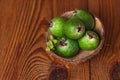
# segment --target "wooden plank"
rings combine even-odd
[[[0,0],[0,80],[47,80],[48,78],[49,73],[48,73],[50,68],[54,62],[55,63],[62,64],[62,63],[56,61],[55,58],[50,58],[52,57],[48,56],[45,50],[45,32],[47,31],[47,27],[48,21],[52,19],[52,18],[61,14],[66,11],[72,10],[78,8],[86,9],[87,11],[87,0]],[[71,74],[70,79],[73,80],[89,80],[89,60],[84,63],[74,65],[72,64],[68,65]]]
[[[103,23],[103,24],[105,28],[105,42],[103,47],[101,51],[100,50],[100,54],[91,59],[91,80],[120,80],[120,9],[119,11],[120,5],[120,1],[118,0],[91,0],[93,1],[89,0],[88,0],[89,10],[99,17]]]

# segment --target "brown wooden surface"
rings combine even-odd
[[[70,80],[120,80],[120,0],[0,0],[0,80],[46,80],[48,79],[49,71],[50,68],[53,63],[58,64],[64,64],[68,67],[70,74]],[[47,30],[47,26],[46,26],[50,20],[54,17],[59,15],[67,11],[76,9],[79,8],[87,10],[99,17],[103,23],[105,28],[105,41],[104,46],[100,53],[91,59],[83,63],[73,64],[67,64],[53,57],[48,56],[44,49],[45,49],[45,33]]]

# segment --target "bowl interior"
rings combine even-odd
[[[96,49],[87,51],[82,50],[81,49],[77,55],[71,58],[64,58],[59,56],[53,52],[49,53],[51,54],[57,58],[67,61],[72,61],[70,62],[77,61],[81,62],[86,60],[93,56],[99,52],[103,45],[104,37],[104,29],[102,24],[100,20],[95,16],[94,15],[95,19],[95,26],[93,30],[99,34],[100,36],[100,38],[101,40],[99,45]],[[62,17],[69,18],[73,13],[73,11],[67,11],[69,12],[65,12],[65,13],[61,15]],[[47,36],[49,36],[50,33],[49,32]]]

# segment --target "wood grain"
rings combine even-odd
[[[57,0],[59,1],[53,0],[0,0],[0,80],[47,80],[49,76],[49,70],[53,63],[62,64],[64,64],[63,63],[56,59],[49,56],[48,56],[46,51],[45,50],[46,45],[45,44],[45,32],[47,31],[48,21],[52,20],[50,19],[61,14],[66,11],[68,11],[77,8],[82,8],[87,9],[87,1],[79,0],[72,1],[68,0],[61,0],[63,1]],[[89,80],[89,63],[88,61],[85,63],[76,65],[75,67],[71,67],[74,66],[71,64],[68,66],[71,71],[70,74],[71,74],[70,78],[71,80],[75,80],[81,78],[85,80]],[[78,70],[77,75],[75,75],[77,70]],[[79,74],[82,74],[80,77]]]
[[[65,65],[65,66],[68,70],[70,74],[70,80],[119,80],[120,78],[120,64],[119,66],[120,62],[120,12],[119,7],[120,9],[120,1],[118,0],[0,0],[0,80],[48,80],[50,70],[52,65],[56,64],[59,65]],[[100,52],[100,54],[85,62],[76,64],[68,63],[64,62],[49,55],[48,56],[49,53],[45,51],[46,43],[45,45],[46,40],[45,33],[47,31],[48,27],[48,22],[54,17],[58,16],[67,11],[73,10],[78,8],[81,8],[89,11],[94,14],[98,17],[100,18],[104,25],[106,33],[105,34],[105,43],[103,48]]]
[[[96,2],[95,3],[91,2],[91,0],[88,1],[89,5],[89,10],[91,11],[101,19],[104,25],[105,29],[105,42],[104,46],[99,55],[95,56],[95,58],[91,59],[90,63],[91,65],[91,80],[120,80],[120,74],[119,74],[120,72],[120,66],[116,66],[120,64],[120,22],[119,24],[120,20],[120,10],[118,10],[120,7],[120,1],[118,0],[105,0],[107,1],[101,0],[92,0]],[[117,71],[117,72],[113,70],[116,69]],[[112,72],[112,76],[111,74]],[[118,75],[116,75],[117,73]],[[113,77],[114,75],[114,79]],[[93,7],[94,6],[96,7]]]

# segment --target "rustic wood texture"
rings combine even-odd
[[[49,73],[50,69],[53,64],[65,65],[67,67],[70,74],[70,80],[120,80],[120,9],[119,11],[120,5],[120,0],[0,0],[0,80],[48,80]],[[58,16],[67,11],[73,10],[79,8],[84,9],[89,11],[101,19],[105,28],[105,42],[103,48],[100,52],[101,53],[97,55],[91,59],[83,63],[74,64],[70,63],[66,63],[59,60],[54,57],[48,56],[48,54],[45,50],[46,45],[45,44],[45,31],[46,33],[48,26],[47,28],[48,23],[53,17]]]
[[[92,77],[91,75],[91,80],[120,80],[120,69],[119,71],[120,67],[119,65],[120,63],[120,9],[119,11],[120,5],[120,1],[118,0],[92,0],[95,2],[93,3],[92,4],[91,0],[88,1],[89,9],[90,11],[94,13],[95,13],[95,15],[99,16],[99,17],[103,23],[105,27],[105,33],[106,31],[105,38],[105,42],[104,46],[99,55],[95,56],[94,58],[90,60],[91,73]],[[118,71],[114,71],[114,67],[116,70]],[[95,6],[97,7],[92,7]],[[111,74],[112,72],[112,76]]]

